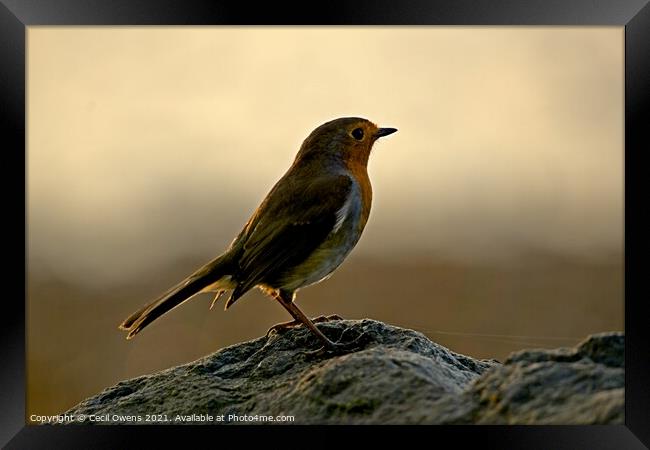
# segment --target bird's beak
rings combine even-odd
[[[399,131],[395,128],[379,128],[375,134],[375,138],[383,137],[391,134],[397,131]]]

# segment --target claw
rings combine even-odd
[[[334,314],[326,316],[322,315],[312,319],[312,322],[316,323],[320,323],[333,321],[340,320],[344,320],[343,318],[335,314]]]
[[[346,328],[341,335],[339,339],[335,344],[337,348],[342,350],[349,351],[360,349],[365,346],[368,342],[368,337],[370,336],[368,332],[364,331],[357,336],[351,341],[347,342],[342,342],[344,336],[349,329],[350,328]]]
[[[300,324],[302,323],[295,320],[293,321],[285,322],[277,324],[271,327],[267,330],[266,337],[267,337],[273,332],[280,333],[278,332],[282,331],[286,330],[290,328],[294,328],[299,326],[303,324]]]
[[[325,356],[328,352],[328,351],[325,346],[322,346],[316,350],[310,351],[304,351],[300,353],[304,354],[307,359],[317,358],[323,356]]]
[[[369,334],[364,331],[353,340],[348,342],[341,342],[343,336],[348,329],[346,329],[342,334],[340,339],[335,342],[330,342],[327,344],[322,346],[316,350],[302,352],[308,359],[329,356],[333,356],[340,355],[362,349],[368,341]]]
[[[297,328],[305,324],[296,320],[292,320],[294,321],[284,322],[273,326],[268,329],[266,334],[267,338],[272,331],[278,332],[286,330],[292,328]],[[322,315],[311,319],[314,324],[327,322],[337,320],[344,320],[339,316],[335,314],[327,316]]]

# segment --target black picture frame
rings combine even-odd
[[[643,338],[648,315],[644,314],[648,291],[642,273],[648,223],[639,204],[644,199],[643,151],[650,149],[648,134],[648,89],[650,84],[650,7],[647,0],[412,0],[408,2],[381,0],[334,1],[311,3],[246,2],[187,0],[0,0],[0,88],[2,92],[3,158],[2,173],[3,213],[4,283],[12,288],[3,295],[0,395],[0,443],[8,448],[125,448],[142,447],[161,438],[166,444],[199,442],[205,439],[220,445],[225,437],[246,440],[258,437],[260,432],[269,433],[278,445],[308,443],[321,436],[324,443],[335,437],[332,431],[341,431],[348,436],[361,434],[377,437],[407,433],[409,437],[459,444],[476,444],[490,448],[563,449],[647,448],[650,443],[650,364],[648,338]],[[625,426],[566,426],[340,427],[321,429],[313,427],[289,427],[101,426],[25,426],[25,314],[26,272],[14,262],[26,258],[26,208],[25,85],[26,27],[35,25],[299,25],[544,25],[625,26],[625,299],[626,366],[625,375]]]

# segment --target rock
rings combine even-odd
[[[461,399],[442,399],[439,409],[449,414],[439,416],[439,423],[522,424],[624,424],[624,335],[620,333],[603,333],[591,336],[574,348],[565,348],[553,350],[525,350],[511,354],[502,366],[497,366],[487,372],[469,387]],[[459,403],[463,403],[465,410],[461,410]]]
[[[194,362],[118,383],[69,410],[64,414],[86,417],[85,423],[146,423],[148,414],[158,414],[169,423],[233,423],[232,414],[247,419],[238,423],[260,423],[261,416],[295,416],[292,423],[395,424],[491,423],[552,424],[623,423],[623,351],[624,335],[620,333],[593,335],[574,349],[522,351],[511,355],[504,364],[491,360],[479,360],[455,353],[431,341],[421,333],[366,319],[330,322],[318,325],[331,339],[346,341],[362,335],[363,348],[344,355],[313,356],[305,352],[319,347],[316,339],[303,327],[228,347]]]

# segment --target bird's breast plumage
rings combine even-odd
[[[324,241],[307,259],[288,273],[281,282],[283,288],[289,290],[296,290],[322,281],[330,276],[342,263],[359,240],[369,215],[370,205],[365,203],[369,193],[353,174],[348,174],[353,182],[349,195],[337,215],[337,223]]]

